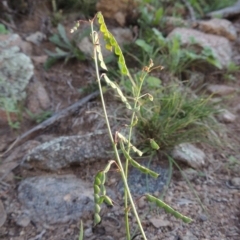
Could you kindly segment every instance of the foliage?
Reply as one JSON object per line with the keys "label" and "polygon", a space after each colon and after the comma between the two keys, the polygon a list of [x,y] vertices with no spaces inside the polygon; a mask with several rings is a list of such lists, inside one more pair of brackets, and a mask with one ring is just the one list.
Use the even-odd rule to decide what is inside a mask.
{"label": "foliage", "polygon": [[[200,63],[206,63],[214,67],[221,68],[221,64],[219,62],[215,57],[213,52],[210,48],[206,47],[202,49],[200,53],[195,50],[195,48],[190,45],[186,48],[181,47],[181,40],[180,36],[175,36],[170,40],[163,37],[163,35],[156,28],[152,28],[151,33],[151,37],[144,39],[137,39],[135,43],[138,47],[136,50],[135,58],[139,58],[137,59],[145,65],[146,59],[152,58],[166,68],[165,69],[174,75],[178,76],[185,71],[190,68],[195,67],[201,67]],[[192,44],[194,44],[194,40],[193,38]]]}
{"label": "foliage", "polygon": [[5,112],[7,117],[8,124],[11,128],[12,129],[19,129],[20,125],[20,121],[13,121],[11,115],[12,113],[16,114],[19,119],[21,115],[21,111],[17,100],[16,100],[12,97],[13,98],[1,97],[0,98],[0,108],[4,109]]}
{"label": "foliage", "polygon": [[205,0],[189,0],[189,2],[200,16],[204,16],[205,13],[217,10],[233,5],[238,1],[236,0],[220,0],[222,1],[216,0],[209,1]]}
{"label": "foliage", "polygon": [[56,7],[57,9],[61,9],[65,11],[81,11],[85,16],[89,16],[93,14],[95,10],[95,5],[96,7],[97,0],[67,0],[69,1],[63,0],[55,0],[56,2]]}
{"label": "foliage", "polygon": [[[154,99],[153,104],[149,104],[149,102],[143,100],[143,105],[139,113],[139,119],[137,127],[143,139],[152,138],[159,144],[160,150],[165,151],[172,148],[179,143],[188,142],[216,142],[213,137],[209,139],[209,133],[212,126],[216,125],[213,116],[216,111],[214,107],[210,103],[209,99],[199,98],[187,92],[186,89],[179,85],[172,85],[168,87],[159,86],[153,95]],[[149,147],[145,147],[145,151],[150,151]]]}
{"label": "foliage", "polygon": [[64,28],[60,23],[57,28],[58,32],[49,38],[49,39],[52,43],[56,45],[56,49],[55,47],[56,52],[52,52],[48,50],[45,50],[49,57],[48,58],[44,65],[45,69],[48,69],[59,60],[64,59],[64,63],[68,63],[69,59],[75,58],[79,60],[85,60],[86,58],[83,52],[78,48],[77,44],[82,38],[86,36],[86,34],[90,31],[86,31],[80,36],[78,32],[74,34],[71,40],[67,38],[66,32]]}
{"label": "foliage", "polygon": [[4,25],[0,23],[0,34],[8,34],[9,32],[5,27]]}
{"label": "foliage", "polygon": [[[176,0],[178,1],[172,0],[161,1],[153,0],[142,0],[139,6],[139,11],[141,14],[139,21],[141,26],[155,26],[161,24],[161,20],[166,16],[183,17],[182,15],[187,11],[190,11],[186,5],[183,0]],[[214,0],[210,1],[206,0],[187,0],[189,4],[195,11],[196,17],[203,17],[206,13],[224,8],[230,6],[234,5],[238,0]]]}
{"label": "foliage", "polygon": [[52,116],[52,111],[44,111],[38,114],[33,114],[30,110],[26,109],[27,114],[29,115],[31,119],[37,123],[40,123],[44,121]]}
{"label": "foliage", "polygon": [[[105,182],[107,173],[110,169],[112,164],[116,165],[124,183],[124,195],[125,217],[126,236],[128,240],[132,239],[131,237],[129,221],[128,217],[130,209],[133,211],[143,239],[147,239],[137,212],[128,184],[128,172],[129,164],[141,171],[154,177],[158,177],[158,174],[141,165],[131,157],[132,152],[141,156],[142,152],[131,143],[133,127],[136,125],[138,119],[136,114],[141,111],[142,103],[141,99],[146,97],[151,101],[153,101],[153,97],[148,93],[141,96],[141,92],[144,81],[154,67],[153,62],[150,61],[149,65],[144,67],[138,79],[134,80],[131,76],[126,64],[125,59],[117,42],[113,36],[108,30],[101,13],[97,13],[98,22],[100,26],[100,30],[103,35],[106,42],[106,49],[112,51],[113,49],[116,55],[117,55],[119,68],[121,74],[127,76],[132,86],[132,97],[133,101],[129,101],[129,98],[126,97],[119,86],[108,78],[106,74],[99,75],[99,66],[106,71],[108,70],[103,58],[101,51],[101,47],[99,43],[99,39],[98,32],[94,30],[93,21],[90,21],[91,25],[91,34],[94,47],[94,52],[93,56],[95,65],[97,80],[101,98],[102,106],[109,135],[113,148],[115,154],[116,160],[111,160],[106,167],[95,176],[94,187],[95,212],[94,219],[94,225],[98,224],[101,220],[100,213],[102,203],[104,202],[111,205],[113,204],[112,200],[106,195]],[[121,133],[117,131],[114,138],[113,137],[106,108],[102,87],[101,79],[104,79],[107,83],[116,93],[124,104],[126,108],[131,114],[130,121],[128,127],[128,134],[126,137]],[[174,216],[181,219],[186,222],[190,222],[192,220],[184,216],[179,213],[166,204],[150,195],[147,193],[146,198],[151,202],[155,202],[159,208],[161,207]],[[159,148],[158,144],[151,138],[149,143],[155,150]],[[120,156],[120,151],[125,156],[125,169],[123,166]],[[118,144],[120,144],[120,149],[118,148]]]}
{"label": "foliage", "polygon": [[227,68],[223,75],[224,79],[227,80],[231,81],[235,81],[236,79],[235,75],[240,72],[240,66],[236,65],[234,62],[230,62],[230,63]]}

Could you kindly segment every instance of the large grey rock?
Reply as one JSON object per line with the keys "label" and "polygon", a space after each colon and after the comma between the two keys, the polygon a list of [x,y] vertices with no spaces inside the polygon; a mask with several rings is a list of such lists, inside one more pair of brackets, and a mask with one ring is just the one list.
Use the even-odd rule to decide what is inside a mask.
{"label": "large grey rock", "polygon": [[183,143],[174,147],[174,148],[171,154],[174,159],[185,163],[195,169],[197,169],[204,165],[205,163],[205,153],[201,150],[193,145],[189,143]]}
{"label": "large grey rock", "polygon": [[197,30],[185,28],[175,28],[167,37],[167,39],[171,39],[176,36],[180,36],[181,38],[181,43],[184,47],[185,46],[193,45],[193,39],[194,41],[194,45],[199,48],[203,49],[207,47],[211,48],[214,55],[221,65],[222,68],[226,68],[229,64],[231,61],[232,54],[232,50],[231,45],[229,40],[221,36],[215,36],[217,35],[203,33]]}
{"label": "large grey rock", "polygon": [[51,224],[60,223],[64,223],[70,220],[74,220],[78,219],[88,213],[93,211],[94,207],[93,200],[93,189],[85,182],[77,178],[73,175],[57,176],[43,176],[27,178],[21,182],[18,188],[18,198],[22,205],[22,209],[24,217],[28,216],[32,221],[37,222]]}
{"label": "large grey rock", "polygon": [[16,107],[17,101],[23,100],[26,96],[25,90],[30,80],[33,75],[34,67],[32,63],[30,58],[25,54],[21,52],[21,47],[15,44],[20,37],[16,34],[10,34],[0,41],[0,102],[0,108],[3,108],[9,112],[16,112]]}
{"label": "large grey rock", "polygon": [[106,151],[111,145],[107,138],[109,135],[98,133],[92,133],[87,135],[77,136],[70,136],[60,137],[52,140],[48,142],[42,144],[31,150],[23,159],[23,161],[29,161],[30,164],[37,168],[49,170],[56,171],[64,167],[67,167],[74,164],[86,163],[91,161],[95,161],[105,159],[110,159]]}

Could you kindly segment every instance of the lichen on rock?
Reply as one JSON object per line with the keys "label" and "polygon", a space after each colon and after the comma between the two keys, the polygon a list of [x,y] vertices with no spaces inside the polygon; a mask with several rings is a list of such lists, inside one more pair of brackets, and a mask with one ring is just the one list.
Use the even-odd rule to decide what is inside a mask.
{"label": "lichen on rock", "polygon": [[0,42],[0,108],[6,108],[6,103],[8,109],[4,110],[10,111],[14,111],[17,102],[23,100],[26,96],[25,90],[32,76],[34,71],[34,67],[31,61],[30,57],[21,52],[20,46],[12,46],[12,42],[19,36],[15,34],[13,34],[4,40]]}

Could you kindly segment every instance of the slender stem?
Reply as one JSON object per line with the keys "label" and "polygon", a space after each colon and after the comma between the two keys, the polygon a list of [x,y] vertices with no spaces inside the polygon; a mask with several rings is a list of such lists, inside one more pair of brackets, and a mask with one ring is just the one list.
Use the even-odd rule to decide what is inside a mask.
{"label": "slender stem", "polygon": [[[138,89],[137,96],[135,98],[134,106],[132,115],[130,124],[128,140],[127,152],[129,153],[130,151],[130,144],[132,136],[132,132],[134,119],[136,114],[135,115],[135,110],[137,106],[139,98],[141,91],[142,86],[144,78],[146,77],[146,74],[142,77],[139,88]],[[124,190],[124,204],[126,211],[128,208],[128,197],[129,197],[126,187]],[[125,166],[125,171],[126,181],[128,178],[129,161],[130,160],[126,159]],[[127,232],[129,231],[129,227],[128,210],[125,215],[125,220]],[[129,77],[131,78],[130,74]],[[132,81],[133,83],[133,80]]]}
{"label": "slender stem", "polygon": [[[113,147],[118,165],[119,165],[120,169],[121,176],[123,181],[126,192],[125,198],[126,197],[128,197],[138,224],[142,235],[144,240],[147,240],[144,230],[143,230],[141,222],[136,209],[135,204],[132,198],[130,191],[125,173],[119,156],[117,146],[113,138],[107,113],[104,99],[101,84],[100,78],[98,65],[97,54],[95,46],[93,24],[93,22],[91,22],[92,42],[93,40],[94,50],[94,57],[93,55],[94,60],[96,73],[98,85],[99,87],[100,95],[103,109],[108,131]],[[130,240],[131,238],[129,228],[129,224],[127,228],[126,226],[127,235],[127,239]],[[129,208],[125,209],[125,216],[128,215],[128,209]],[[134,118],[133,116],[131,122],[133,123]],[[130,148],[130,144],[128,148],[129,150]]]}

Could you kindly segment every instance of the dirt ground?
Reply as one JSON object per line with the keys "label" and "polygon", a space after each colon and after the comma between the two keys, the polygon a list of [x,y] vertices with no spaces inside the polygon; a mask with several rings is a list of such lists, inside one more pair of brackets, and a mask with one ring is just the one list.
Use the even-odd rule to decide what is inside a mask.
{"label": "dirt ground", "polygon": [[[208,146],[202,146],[208,157],[206,166],[197,175],[190,179],[191,183],[204,207],[204,211],[198,201],[191,188],[181,176],[179,172],[175,170],[169,187],[164,197],[165,202],[182,213],[192,218],[193,222],[189,224],[185,224],[160,210],[148,206],[143,199],[135,199],[149,240],[161,239],[172,240],[240,240],[240,188],[232,185],[232,179],[240,177],[240,79],[238,75],[235,81],[223,82],[237,89],[236,93],[230,98],[224,100],[226,107],[237,116],[236,120],[232,123],[225,124],[227,139],[227,144],[221,149]],[[25,168],[19,165],[8,175],[10,181],[0,180],[0,199],[3,203],[4,208],[8,210],[7,220],[0,229],[0,239],[7,240],[68,240],[78,239],[80,221],[73,221],[66,224],[51,225],[30,223],[25,227],[15,221],[21,207],[17,199],[17,187],[20,180],[26,177],[43,174],[38,170]],[[43,68],[43,64],[34,62],[35,68],[34,74],[45,87],[51,99],[51,109],[56,112],[69,106],[85,95],[78,90],[95,81],[94,70],[90,63],[72,61],[65,65],[59,63],[46,72]],[[124,239],[123,206],[121,201],[111,209],[105,208],[103,215],[103,221],[100,226],[92,231],[92,216],[87,216],[83,219],[86,239],[102,239],[106,240],[115,239]],[[78,134],[87,128],[87,124],[83,126],[79,114],[66,118],[63,123],[28,139],[42,142],[55,136],[61,136]],[[0,126],[0,151],[4,152],[18,135],[22,134],[36,125],[30,118],[25,115],[19,131],[13,131],[6,125]],[[36,14],[22,17],[16,24],[18,28],[14,30],[23,37],[32,32],[41,31],[41,21],[47,17],[39,10]],[[52,47],[46,39],[40,46],[33,45],[33,56],[45,56],[44,48]],[[91,176],[81,172],[81,169],[64,169],[57,174],[73,173],[79,177],[91,181]],[[98,171],[106,163],[102,162],[86,166],[86,170],[90,168],[93,173]],[[240,33],[240,17],[233,22]],[[2,157],[2,163],[13,152],[14,148]],[[240,47],[235,45],[235,55],[240,57]],[[98,106],[99,102],[97,97],[89,106]],[[136,222],[132,219],[131,227],[135,228]],[[137,235],[134,239],[140,239]],[[88,131],[92,131],[91,126]]]}

